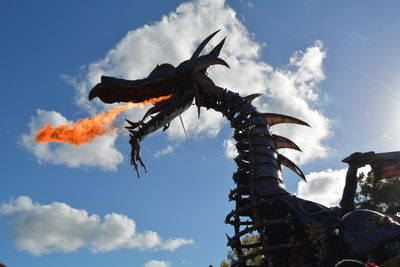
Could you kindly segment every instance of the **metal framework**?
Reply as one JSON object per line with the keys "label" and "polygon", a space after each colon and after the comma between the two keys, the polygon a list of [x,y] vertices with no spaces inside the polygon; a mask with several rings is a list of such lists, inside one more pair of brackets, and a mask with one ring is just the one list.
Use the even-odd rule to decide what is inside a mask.
{"label": "metal framework", "polygon": [[[238,256],[230,266],[251,266],[249,260],[261,255],[263,263],[256,266],[333,266],[340,260],[349,258],[367,261],[373,259],[375,250],[383,244],[393,244],[390,257],[398,253],[398,246],[400,231],[400,225],[384,215],[371,212],[356,215],[370,221],[375,217],[375,222],[386,221],[384,232],[378,224],[367,224],[360,236],[365,236],[365,231],[375,234],[378,229],[383,236],[376,242],[369,241],[368,246],[362,245],[359,236],[350,235],[358,226],[354,224],[354,219],[343,220],[339,213],[313,202],[299,198],[287,192],[282,181],[281,166],[286,166],[305,180],[304,174],[293,162],[279,153],[280,148],[300,149],[295,143],[284,137],[271,134],[269,128],[279,123],[291,123],[309,126],[306,122],[289,116],[273,113],[260,113],[251,103],[260,94],[255,94],[245,97],[217,86],[206,74],[207,68],[212,65],[221,65],[229,67],[227,63],[218,57],[225,40],[224,38],[210,53],[200,56],[201,51],[217,31],[206,38],[199,46],[190,59],[175,67],[169,64],[157,65],[146,79],[132,81],[103,76],[100,83],[93,88],[89,95],[90,100],[98,96],[104,103],[125,102],[141,102],[152,98],[171,95],[169,99],[162,101],[149,109],[141,121],[137,122],[128,121],[127,129],[130,133],[130,143],[132,147],[131,162],[139,176],[138,164],[144,167],[140,154],[140,142],[147,135],[160,128],[167,129],[171,121],[182,113],[195,101],[200,117],[200,107],[215,110],[222,113],[230,122],[233,129],[238,155],[235,159],[238,170],[232,175],[237,187],[229,193],[229,199],[236,202],[236,208],[227,215],[225,223],[233,225],[234,235],[228,238],[228,243]],[[243,238],[254,233],[259,234],[259,240],[252,244],[243,244]],[[252,248],[255,253],[249,254],[244,253]]]}

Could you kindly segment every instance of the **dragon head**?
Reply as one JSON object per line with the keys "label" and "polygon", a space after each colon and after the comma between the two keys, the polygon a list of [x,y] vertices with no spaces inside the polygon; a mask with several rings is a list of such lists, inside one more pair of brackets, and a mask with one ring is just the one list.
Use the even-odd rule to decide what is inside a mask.
{"label": "dragon head", "polygon": [[201,52],[207,44],[219,31],[216,31],[201,42],[191,57],[191,58],[181,63],[176,67],[168,63],[157,65],[147,78],[136,80],[127,80],[104,76],[101,77],[101,83],[97,84],[89,93],[89,100],[98,97],[103,103],[129,102],[140,103],[164,96],[166,99],[157,103],[145,113],[144,117],[137,123],[127,120],[130,125],[126,127],[130,132],[130,143],[132,147],[131,158],[131,163],[139,175],[137,161],[145,168],[140,156],[140,149],[139,142],[147,135],[162,127],[166,130],[172,120],[188,109],[194,100],[197,107],[199,116],[203,92],[207,91],[211,92],[215,89],[215,85],[211,79],[206,75],[206,69],[212,65],[223,65],[229,68],[229,65],[223,60],[218,57],[225,40],[225,38],[208,54],[200,56]]}

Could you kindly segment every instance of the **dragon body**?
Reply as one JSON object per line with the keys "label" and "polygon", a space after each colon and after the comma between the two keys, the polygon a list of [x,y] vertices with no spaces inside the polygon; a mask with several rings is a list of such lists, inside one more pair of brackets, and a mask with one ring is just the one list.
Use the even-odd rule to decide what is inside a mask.
{"label": "dragon body", "polygon": [[[297,266],[319,262],[324,265],[335,255],[330,255],[329,251],[335,251],[337,236],[335,230],[339,228],[340,221],[334,212],[318,204],[300,199],[288,193],[283,185],[281,171],[281,165],[285,165],[304,178],[302,172],[289,160],[278,152],[278,148],[288,148],[299,149],[294,143],[287,139],[270,133],[268,125],[286,122],[296,123],[305,125],[307,124],[297,119],[279,114],[265,113],[260,113],[250,102],[255,95],[245,98],[240,96],[236,93],[217,87],[218,93],[213,95],[206,95],[202,106],[221,112],[229,121],[234,130],[234,137],[238,154],[235,160],[238,170],[232,175],[237,187],[229,193],[229,199],[236,202],[236,208],[226,216],[226,222],[234,227],[235,234],[228,238],[228,244],[235,250],[238,257],[231,266],[245,266],[249,260],[260,255],[264,255],[264,261],[267,266]],[[246,236],[257,232],[260,238],[255,244],[243,244],[241,240]],[[243,250],[252,250],[253,254],[243,253]]]}
{"label": "dragon body", "polygon": [[[222,65],[229,67],[227,63],[218,57],[225,40],[224,38],[209,54],[200,56],[200,52],[217,32],[204,39],[190,59],[175,67],[169,64],[158,65],[146,79],[131,81],[109,77],[102,77],[102,81],[93,88],[89,95],[89,100],[98,97],[105,103],[124,102],[140,102],[151,98],[169,95],[173,96],[149,109],[140,122],[132,122],[128,120],[129,124],[126,128],[130,131],[131,161],[137,172],[139,165],[144,166],[140,153],[140,142],[147,135],[160,128],[167,129],[171,121],[185,111],[194,101],[200,114],[200,107],[219,111],[229,120],[234,132],[238,154],[235,160],[238,168],[232,177],[237,186],[229,193],[229,199],[236,202],[236,208],[226,216],[226,222],[234,227],[234,235],[228,238],[228,243],[237,255],[230,266],[251,266],[251,259],[261,257],[262,261],[261,266],[333,266],[342,258],[352,258],[364,260],[371,258],[368,253],[380,245],[370,245],[364,252],[351,250],[356,238],[350,234],[357,226],[350,220],[344,224],[341,215],[334,211],[316,203],[298,198],[286,191],[282,180],[281,167],[286,166],[304,179],[304,175],[296,165],[277,151],[282,148],[300,149],[289,139],[270,133],[270,127],[279,123],[293,123],[307,126],[308,124],[296,118],[274,113],[261,113],[252,105],[252,101],[258,94],[242,97],[238,94],[215,85],[205,72],[210,65]],[[400,236],[400,225],[391,221],[386,229],[384,241]],[[243,242],[244,238],[255,233],[259,235],[258,241],[250,244]],[[384,215],[367,213],[363,217],[386,218]]]}

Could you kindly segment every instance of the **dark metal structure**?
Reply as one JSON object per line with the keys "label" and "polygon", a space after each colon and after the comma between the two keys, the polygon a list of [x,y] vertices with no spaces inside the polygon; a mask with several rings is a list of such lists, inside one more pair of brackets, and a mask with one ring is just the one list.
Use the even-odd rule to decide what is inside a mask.
{"label": "dark metal structure", "polygon": [[[308,126],[308,124],[298,119],[280,114],[259,112],[251,103],[259,94],[243,97],[238,94],[217,86],[206,74],[207,68],[212,65],[221,65],[229,67],[227,63],[218,57],[225,40],[224,38],[209,54],[199,56],[201,52],[217,31],[206,38],[195,51],[190,59],[175,67],[169,64],[157,65],[146,79],[132,81],[103,76],[100,83],[93,88],[89,95],[90,100],[98,96],[104,103],[125,102],[141,102],[148,99],[168,95],[172,97],[157,104],[148,110],[140,122],[129,122],[130,142],[132,147],[131,162],[139,176],[138,164],[144,167],[140,154],[140,142],[147,135],[160,128],[167,129],[170,122],[188,108],[194,100],[200,116],[200,107],[215,110],[222,113],[229,121],[234,130],[234,137],[239,155],[235,159],[238,170],[232,175],[237,187],[229,193],[229,199],[236,202],[236,208],[227,215],[226,222],[234,227],[234,235],[228,238],[228,244],[235,250],[238,257],[231,266],[248,266],[250,259],[262,254],[263,262],[261,266],[333,266],[340,260],[347,258],[381,263],[399,252],[400,225],[384,215],[367,211],[355,211],[345,216],[343,220],[341,214],[316,203],[298,198],[287,191],[282,181],[281,166],[286,166],[305,180],[304,174],[294,163],[278,152],[280,148],[301,149],[287,138],[269,133],[269,127],[281,123],[290,123]],[[242,240],[246,235],[258,233],[260,237],[258,242],[253,244],[243,244]],[[391,247],[390,251],[380,258],[382,246]],[[257,248],[253,254],[244,254],[244,249]]]}

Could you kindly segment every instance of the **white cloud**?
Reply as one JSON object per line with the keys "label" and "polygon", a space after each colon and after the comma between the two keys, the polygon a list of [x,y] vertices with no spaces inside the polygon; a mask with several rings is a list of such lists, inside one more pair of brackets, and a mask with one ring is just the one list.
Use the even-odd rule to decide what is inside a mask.
{"label": "white cloud", "polygon": [[302,153],[286,149],[285,154],[301,164],[308,162],[314,159],[327,156],[329,149],[321,142],[331,135],[330,128],[331,121],[321,113],[315,106],[319,98],[317,91],[317,84],[325,78],[322,67],[322,62],[326,55],[322,42],[316,41],[314,46],[310,47],[304,52],[299,51],[295,53],[286,69],[276,70],[270,75],[269,92],[269,100],[267,104],[261,104],[264,109],[293,116],[303,120],[310,124],[311,128],[302,126],[288,125],[282,125],[274,126],[273,130],[280,135],[287,137],[296,142],[304,152]]}
{"label": "white cloud", "polygon": [[[310,174],[306,175],[307,183],[303,181],[299,182],[298,185],[296,194],[298,197],[317,202],[324,205],[329,207],[334,206],[338,206],[341,199],[346,180],[347,168],[335,170],[329,169],[323,171],[317,172],[311,172]],[[370,165],[365,165],[367,166],[362,167],[357,170],[357,177],[362,173],[367,174],[371,171]]]}
{"label": "white cloud", "polygon": [[365,176],[366,175],[371,171],[372,171],[372,169],[370,165],[365,165],[365,166],[358,169],[357,172],[357,176],[359,176],[362,172]]}
{"label": "white cloud", "polygon": [[137,233],[135,222],[131,219],[124,215],[113,213],[105,215],[102,220],[97,214],[89,215],[86,210],[82,210],[73,208],[64,203],[54,202],[49,205],[42,205],[37,203],[33,203],[29,197],[23,196],[0,206],[0,214],[11,216],[12,218],[11,224],[13,233],[16,237],[16,245],[18,249],[23,250],[35,255],[40,255],[55,252],[71,252],[83,247],[87,247],[93,252],[104,252],[122,248],[133,248],[141,250],[153,249],[156,250],[167,250],[171,251],[175,250],[181,246],[194,243],[193,239],[174,238],[166,240],[162,239],[156,232],[150,231],[146,231],[142,233]]}
{"label": "white cloud", "polygon": [[169,262],[163,261],[152,260],[148,262],[143,266],[146,267],[169,267],[170,265],[170,263]]}
{"label": "white cloud", "polygon": [[303,181],[299,182],[296,195],[301,198],[313,201],[329,207],[337,205],[341,199],[343,190],[345,183],[347,169],[340,169],[336,170],[329,169],[319,172],[311,172],[310,174],[306,175],[307,183]]}
{"label": "white cloud", "polygon": [[[140,79],[147,76],[156,64],[167,62],[176,65],[189,58],[199,43],[214,30],[223,29],[205,49],[206,53],[226,35],[227,39],[221,55],[230,65],[230,70],[220,66],[212,67],[209,71],[210,77],[220,86],[239,93],[243,96],[254,93],[262,93],[267,96],[254,101],[261,112],[278,112],[297,117],[306,121],[311,125],[312,129],[296,126],[277,126],[273,128],[277,133],[288,137],[300,145],[304,152],[283,151],[298,163],[305,163],[317,158],[326,156],[329,150],[323,142],[330,134],[330,120],[322,114],[317,105],[319,101],[318,85],[325,77],[322,65],[327,53],[321,41],[317,41],[304,51],[297,51],[289,60],[289,64],[280,68],[274,68],[260,58],[262,44],[255,42],[253,37],[236,15],[235,11],[227,5],[225,0],[194,0],[180,4],[175,11],[162,17],[159,21],[128,32],[106,55],[103,59],[90,63],[86,72],[80,77],[62,76],[76,88],[76,105],[93,114],[111,106],[102,103],[97,99],[91,102],[87,99],[89,90],[100,81],[101,74],[128,79]],[[197,109],[191,108],[182,115],[188,134],[193,138],[215,137],[226,122],[220,113],[203,110],[199,121],[197,118]],[[174,120],[166,133],[170,139],[181,139],[185,138],[178,120]],[[111,164],[113,169],[121,160],[120,154],[113,147],[115,137],[109,137],[108,144],[103,146],[113,152],[115,161]],[[144,110],[133,109],[125,113],[128,118],[135,121],[142,117]],[[42,161],[43,153],[38,153],[29,142],[25,145]],[[60,148],[58,158],[63,158],[66,150]],[[72,165],[68,159],[52,161]],[[90,153],[100,155],[97,151],[91,149]],[[263,51],[268,54],[274,51]]]}
{"label": "white cloud", "polygon": [[165,250],[173,251],[180,247],[184,245],[193,244],[194,242],[194,240],[192,239],[187,240],[189,239],[177,238],[173,238],[175,239],[170,239],[164,242],[163,246],[162,244],[162,249]]}
{"label": "white cloud", "polygon": [[93,142],[88,143],[77,146],[69,144],[51,143],[36,143],[34,139],[36,132],[40,129],[47,123],[56,126],[63,124],[72,124],[72,122],[63,117],[60,113],[53,111],[47,111],[39,109],[38,108],[36,116],[31,117],[31,121],[28,125],[29,129],[29,134],[21,134],[20,144],[35,155],[39,163],[65,164],[70,167],[98,167],[105,170],[115,170],[118,164],[120,164],[123,160],[123,156],[115,147],[115,142],[117,135],[115,131],[107,135],[101,137],[95,138]]}
{"label": "white cloud", "polygon": [[223,143],[223,145],[225,149],[225,156],[228,158],[235,158],[238,154],[235,144],[235,140],[233,139],[225,139]]}
{"label": "white cloud", "polygon": [[163,156],[169,154],[173,152],[175,148],[174,146],[168,145],[167,147],[161,150],[157,150],[154,154],[153,156],[157,158],[161,156]]}

